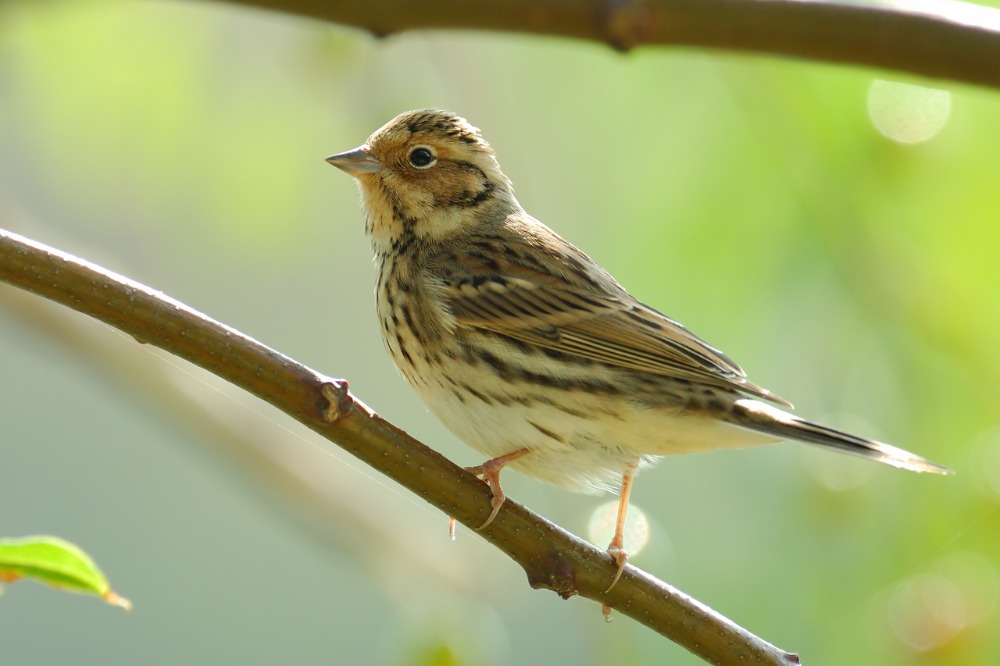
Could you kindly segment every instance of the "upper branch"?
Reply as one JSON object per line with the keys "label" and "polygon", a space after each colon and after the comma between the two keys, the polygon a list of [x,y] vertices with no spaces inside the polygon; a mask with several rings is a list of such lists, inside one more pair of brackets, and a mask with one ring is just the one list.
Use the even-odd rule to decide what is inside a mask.
{"label": "upper branch", "polygon": [[882,5],[867,5],[827,0],[503,0],[426,0],[414,3],[403,0],[229,0],[237,4],[254,5],[363,28],[380,37],[412,29],[477,29],[555,35],[603,42],[624,51],[640,45],[680,45],[762,53],[838,63],[849,63],[1000,88],[1000,10],[953,0],[912,0]]}
{"label": "upper branch", "polygon": [[[350,394],[344,381],[332,380],[158,292],[82,260],[0,229],[0,279],[89,315],[119,329],[142,342],[153,344],[208,370],[272,404],[474,530],[490,511],[490,489],[475,477],[377,415]],[[630,566],[610,593],[604,591],[617,569],[607,554],[509,500],[495,521],[480,533],[524,568],[533,587],[550,589],[565,597],[579,594],[608,605],[646,625],[712,663],[796,664],[798,659],[759,638],[681,592]]]}

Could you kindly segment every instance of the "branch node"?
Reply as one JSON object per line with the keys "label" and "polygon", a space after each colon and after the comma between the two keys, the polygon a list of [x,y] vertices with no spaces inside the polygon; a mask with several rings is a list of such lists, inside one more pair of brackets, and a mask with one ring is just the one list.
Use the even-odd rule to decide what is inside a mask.
{"label": "branch node", "polygon": [[608,43],[619,52],[626,53],[639,44],[648,41],[649,28],[652,24],[652,8],[648,0],[608,0],[604,6],[602,19],[604,35]]}
{"label": "branch node", "polygon": [[534,589],[547,589],[553,591],[563,599],[568,599],[579,594],[574,570],[564,559],[559,557],[557,553],[552,553],[535,567],[523,566],[530,586]]}
{"label": "branch node", "polygon": [[349,393],[349,385],[347,381],[338,379],[325,382],[321,385],[320,390],[323,397],[328,403],[322,414],[325,421],[331,423],[335,423],[348,414],[353,406],[353,400]]}

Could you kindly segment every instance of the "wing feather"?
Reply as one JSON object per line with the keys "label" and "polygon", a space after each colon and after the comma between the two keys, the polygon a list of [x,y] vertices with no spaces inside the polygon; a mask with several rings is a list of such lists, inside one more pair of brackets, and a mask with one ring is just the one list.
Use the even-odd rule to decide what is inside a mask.
{"label": "wing feather", "polygon": [[564,354],[573,355],[611,366],[718,386],[764,398],[787,406],[791,405],[765,389],[749,382],[743,370],[720,351],[710,346],[678,323],[633,298],[606,273],[584,275],[563,265],[547,271],[536,262],[530,266],[518,262],[516,253],[507,252],[505,262],[484,261],[477,255],[452,256],[438,290],[459,326],[487,330]]}

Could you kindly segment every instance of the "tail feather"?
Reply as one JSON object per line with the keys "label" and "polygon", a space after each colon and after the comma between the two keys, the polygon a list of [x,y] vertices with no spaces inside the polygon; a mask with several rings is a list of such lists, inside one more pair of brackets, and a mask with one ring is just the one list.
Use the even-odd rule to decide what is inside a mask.
{"label": "tail feather", "polygon": [[784,438],[801,441],[869,459],[898,468],[920,473],[949,474],[954,473],[950,469],[902,449],[880,442],[856,436],[806,421],[779,409],[753,399],[738,399],[729,415],[730,422],[741,427]]}

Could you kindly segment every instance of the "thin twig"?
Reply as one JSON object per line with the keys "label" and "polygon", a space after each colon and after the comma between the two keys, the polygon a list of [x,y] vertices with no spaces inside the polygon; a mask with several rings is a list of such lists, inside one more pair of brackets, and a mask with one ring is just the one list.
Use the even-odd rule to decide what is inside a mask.
{"label": "thin twig", "polygon": [[[378,416],[349,392],[346,381],[330,379],[160,293],[97,266],[12,233],[0,229],[0,279],[99,319],[145,343],[152,344],[202,367],[265,400],[419,495],[430,503],[474,530],[491,511],[488,487],[472,475]],[[509,500],[494,522],[479,534],[505,552],[525,570],[531,587],[550,589],[565,598],[578,594],[612,607],[660,633],[714,664],[797,664],[798,658],[765,642],[699,602],[629,565],[612,592],[604,592],[617,567],[607,554]]]}
{"label": "thin twig", "polygon": [[623,51],[644,45],[700,47],[767,54],[838,63],[848,63],[1000,88],[1000,9],[952,0],[925,0],[872,4],[826,0],[572,0],[425,0],[416,3],[403,0],[326,0],[228,0],[233,3],[263,7],[358,27],[381,37],[413,29],[472,29],[554,35],[601,42]]}

